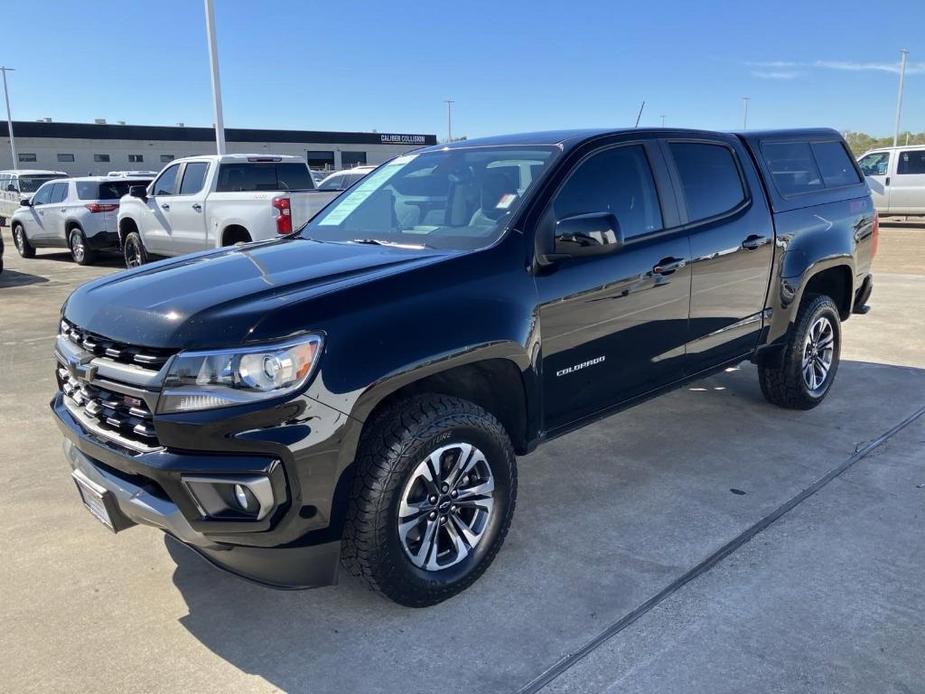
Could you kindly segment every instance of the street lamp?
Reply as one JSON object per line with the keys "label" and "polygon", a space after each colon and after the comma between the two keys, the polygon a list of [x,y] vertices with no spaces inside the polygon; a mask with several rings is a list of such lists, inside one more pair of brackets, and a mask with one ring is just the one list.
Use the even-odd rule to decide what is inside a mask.
{"label": "street lamp", "polygon": [[743,107],[743,130],[746,130],[747,128],[748,108],[749,102],[752,99],[749,97],[742,97]]}
{"label": "street lamp", "polygon": [[452,105],[456,101],[449,99],[445,99],[444,101],[447,105],[448,136],[448,142],[453,142],[452,133]]}
{"label": "street lamp", "polygon": [[215,131],[217,154],[224,155],[226,150],[223,119],[218,57],[217,51],[214,22],[213,0],[204,0],[205,8],[207,38],[209,46],[209,52],[215,123]]}
{"label": "street lamp", "polygon": [[12,68],[0,66],[0,73],[2,73],[2,78],[7,116],[8,130],[12,159],[12,168],[15,172],[18,168],[18,159],[16,151],[10,105],[8,91],[6,75],[7,71],[16,71]]}
{"label": "street lamp", "polygon": [[900,49],[901,57],[899,77],[899,84],[897,102],[896,115],[893,144],[895,148],[898,144],[898,138],[900,126],[904,83],[904,77],[909,50],[905,49]]}

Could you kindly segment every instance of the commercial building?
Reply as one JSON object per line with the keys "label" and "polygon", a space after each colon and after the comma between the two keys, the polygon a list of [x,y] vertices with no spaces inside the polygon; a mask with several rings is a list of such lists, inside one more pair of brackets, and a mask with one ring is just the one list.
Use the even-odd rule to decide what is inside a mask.
{"label": "commercial building", "polygon": [[[148,126],[105,123],[67,123],[44,121],[13,121],[18,159],[16,168],[11,160],[7,122],[0,122],[0,169],[22,168],[55,170],[74,175],[98,175],[114,170],[159,170],[167,162],[178,157],[216,152],[213,128],[174,126]],[[392,157],[426,145],[436,144],[436,136],[427,134],[238,129],[225,128],[228,153],[290,154],[305,157],[312,169],[342,169],[364,164],[378,164]]]}

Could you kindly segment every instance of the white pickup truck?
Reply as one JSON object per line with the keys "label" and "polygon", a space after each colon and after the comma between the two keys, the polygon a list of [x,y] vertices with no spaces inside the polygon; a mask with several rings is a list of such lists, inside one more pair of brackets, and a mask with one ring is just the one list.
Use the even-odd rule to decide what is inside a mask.
{"label": "white pickup truck", "polygon": [[17,170],[0,170],[0,226],[5,225],[7,221],[20,206],[22,200],[30,197],[46,181],[59,178],[64,178],[69,175],[64,172],[57,171],[21,169]]}
{"label": "white pickup truck", "polygon": [[293,233],[338,194],[316,190],[305,160],[294,156],[243,154],[225,154],[187,157],[175,160],[163,169],[150,185],[133,187],[120,201],[118,220],[119,237],[127,267],[134,267],[147,262],[150,256],[174,256],[237,243],[268,239]]}

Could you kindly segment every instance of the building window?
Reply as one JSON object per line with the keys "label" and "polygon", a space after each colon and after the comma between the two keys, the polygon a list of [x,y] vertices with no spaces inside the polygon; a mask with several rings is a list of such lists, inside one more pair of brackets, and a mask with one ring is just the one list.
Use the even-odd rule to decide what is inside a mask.
{"label": "building window", "polygon": [[160,157],[160,162],[162,163],[166,163],[172,161],[175,157],[174,155],[170,154],[161,154]]}
{"label": "building window", "polygon": [[365,165],[367,162],[367,157],[366,152],[343,151],[341,155],[343,169],[350,168],[361,165]]}
{"label": "building window", "polygon": [[335,156],[334,151],[316,151],[308,150],[306,154],[307,165],[312,169],[331,170],[335,168]]}
{"label": "building window", "polygon": [[128,154],[128,161],[131,163],[142,163],[144,160],[144,156],[141,154]]}
{"label": "building window", "polygon": [[75,161],[75,155],[67,153],[58,153],[57,156],[57,161],[63,163],[71,163]]}
{"label": "building window", "polygon": [[37,162],[37,155],[34,153],[18,153],[18,162]]}
{"label": "building window", "polygon": [[110,155],[106,154],[94,154],[93,156],[94,162],[101,163],[110,163]]}

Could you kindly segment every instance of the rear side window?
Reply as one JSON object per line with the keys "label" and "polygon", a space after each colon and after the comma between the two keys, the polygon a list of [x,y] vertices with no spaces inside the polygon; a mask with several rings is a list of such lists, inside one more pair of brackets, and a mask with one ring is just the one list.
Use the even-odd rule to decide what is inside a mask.
{"label": "rear side window", "polygon": [[243,163],[239,164],[221,164],[216,192],[292,191],[313,189],[314,185],[307,166],[301,163]]}
{"label": "rear side window", "polygon": [[808,142],[764,142],[761,146],[761,151],[772,177],[773,182],[781,194],[785,196],[821,190],[824,186],[822,178],[817,166],[810,146]]}
{"label": "rear side window", "polygon": [[908,150],[900,152],[897,164],[897,175],[914,174],[925,174],[925,150]]}
{"label": "rear side window", "polygon": [[575,215],[597,213],[611,213],[615,215],[626,238],[630,238],[662,229],[662,221],[657,192],[651,170],[643,148],[637,144],[612,148],[593,155],[580,164],[561,189],[553,203],[554,213],[557,221]]}
{"label": "rear side window", "polygon": [[814,142],[812,146],[813,152],[825,185],[828,188],[857,184],[860,180],[851,158],[843,144],[839,141],[830,141],[828,142]]}
{"label": "rear side window", "polygon": [[745,199],[745,191],[733,152],[726,146],[714,144],[675,142],[669,145],[681,183],[688,213],[689,221],[693,222],[710,218],[726,213],[740,205]]}
{"label": "rear side window", "polygon": [[180,195],[188,195],[197,193],[202,190],[205,180],[209,165],[208,162],[191,162],[186,165],[180,189]]}

